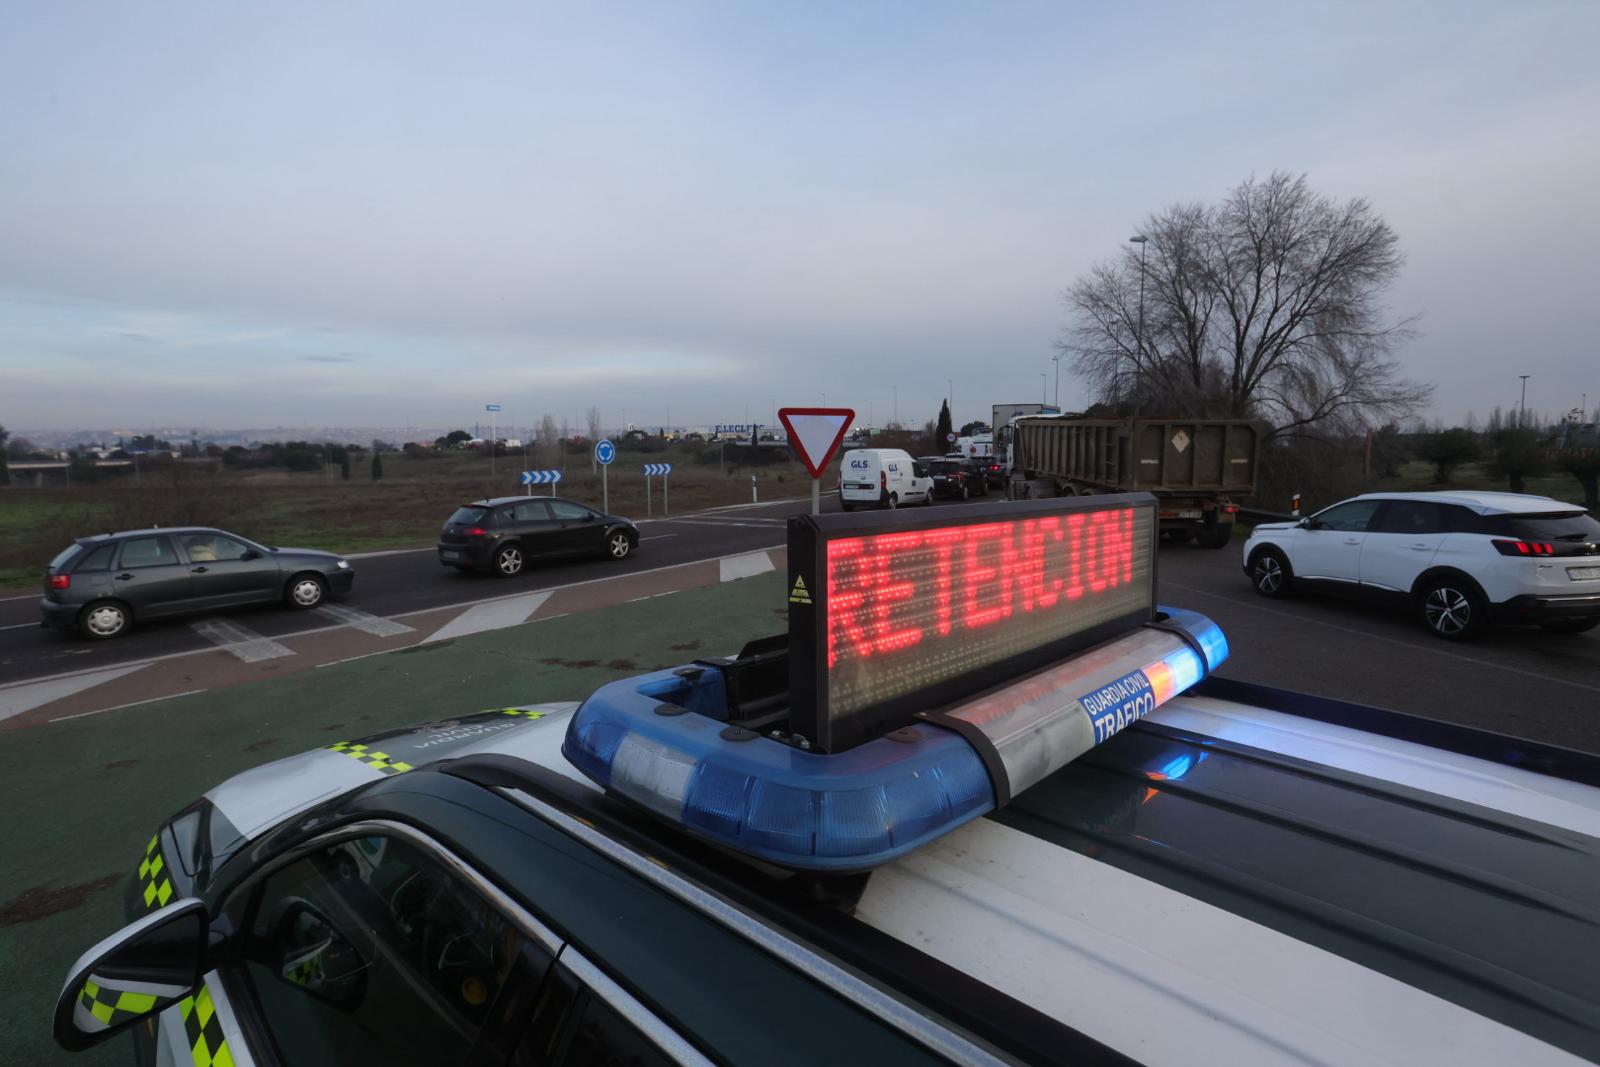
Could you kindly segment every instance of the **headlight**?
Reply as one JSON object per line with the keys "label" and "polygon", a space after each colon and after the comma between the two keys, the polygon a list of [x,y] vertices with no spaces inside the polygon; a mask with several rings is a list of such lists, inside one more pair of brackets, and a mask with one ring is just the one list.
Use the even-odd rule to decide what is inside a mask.
{"label": "headlight", "polygon": [[343,559],[337,560],[336,566],[340,569],[350,569],[350,563]]}

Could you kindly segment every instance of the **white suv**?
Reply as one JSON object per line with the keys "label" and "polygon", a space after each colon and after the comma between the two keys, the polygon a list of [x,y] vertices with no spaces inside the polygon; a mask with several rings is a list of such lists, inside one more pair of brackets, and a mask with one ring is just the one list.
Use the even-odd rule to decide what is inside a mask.
{"label": "white suv", "polygon": [[1278,598],[1298,587],[1319,587],[1408,602],[1430,632],[1448,640],[1470,638],[1491,621],[1536,624],[1556,633],[1579,633],[1600,625],[1600,522],[1575,506],[1544,497],[1494,492],[1370,493],[1336,504],[1298,522],[1257,525],[1244,546],[1244,567],[1259,594]]}

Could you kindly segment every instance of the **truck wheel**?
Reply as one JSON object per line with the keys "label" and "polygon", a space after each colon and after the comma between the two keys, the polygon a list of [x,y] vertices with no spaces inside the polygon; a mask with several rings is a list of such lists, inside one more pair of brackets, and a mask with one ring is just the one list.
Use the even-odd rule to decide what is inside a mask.
{"label": "truck wheel", "polygon": [[887,507],[891,510],[897,510],[898,500],[897,494],[890,493],[887,502]]}
{"label": "truck wheel", "polygon": [[1232,524],[1218,523],[1204,528],[1197,534],[1197,542],[1201,547],[1211,549],[1221,549],[1227,547],[1232,537]]}

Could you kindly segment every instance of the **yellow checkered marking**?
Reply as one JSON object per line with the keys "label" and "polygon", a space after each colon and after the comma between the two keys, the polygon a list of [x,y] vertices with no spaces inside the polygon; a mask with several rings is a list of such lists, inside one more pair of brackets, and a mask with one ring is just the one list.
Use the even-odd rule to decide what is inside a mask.
{"label": "yellow checkered marking", "polygon": [[515,708],[502,708],[497,710],[504,715],[525,717],[529,719],[539,719],[545,717],[546,713],[539,711],[534,711]]}
{"label": "yellow checkered marking", "polygon": [[394,760],[386,753],[369,749],[368,745],[349,742],[340,742],[329,747],[331,751],[339,752],[386,774],[402,773],[413,769],[412,765],[402,761]]}
{"label": "yellow checkered marking", "polygon": [[215,1009],[208,985],[203,985],[197,994],[180,1002],[180,1010],[195,1067],[233,1067],[233,1061],[227,1042],[227,1038]]}
{"label": "yellow checkered marking", "polygon": [[86,980],[79,998],[97,1020],[109,1026],[121,1015],[142,1015],[147,1013],[156,1005],[157,997],[151,994],[105,990],[102,996],[102,987],[91,980]]}
{"label": "yellow checkered marking", "polygon": [[137,870],[139,880],[142,886],[142,897],[147,908],[154,909],[165,905],[171,898],[174,892],[170,879],[166,877],[164,859],[158,848],[159,834],[152,837],[147,847],[145,856]]}

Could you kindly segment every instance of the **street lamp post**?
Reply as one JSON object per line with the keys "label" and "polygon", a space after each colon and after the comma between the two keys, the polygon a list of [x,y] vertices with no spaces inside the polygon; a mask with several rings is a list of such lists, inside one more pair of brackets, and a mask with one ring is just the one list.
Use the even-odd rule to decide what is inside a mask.
{"label": "street lamp post", "polygon": [[1525,414],[1526,382],[1531,375],[1524,374],[1518,376],[1521,380],[1521,396],[1519,404],[1518,429],[1522,428],[1525,424]]}
{"label": "street lamp post", "polygon": [[1059,372],[1060,362],[1063,353],[1057,352],[1052,358],[1055,365],[1055,385],[1054,406],[1058,412],[1060,411],[1059,398]]}
{"label": "street lamp post", "polygon": [[1140,275],[1137,328],[1136,333],[1135,383],[1134,416],[1138,416],[1142,379],[1142,337],[1144,317],[1145,260],[1148,238],[1141,234],[1129,238],[1130,242],[1140,244]]}
{"label": "street lamp post", "polygon": [[1041,406],[1048,406],[1048,392],[1049,376],[1047,372],[1041,372]]}

